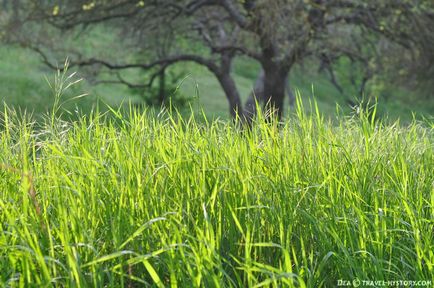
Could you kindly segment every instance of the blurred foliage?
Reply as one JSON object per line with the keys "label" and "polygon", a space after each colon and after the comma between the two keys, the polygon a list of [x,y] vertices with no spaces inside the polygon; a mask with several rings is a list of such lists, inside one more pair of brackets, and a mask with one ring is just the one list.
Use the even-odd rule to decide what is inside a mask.
{"label": "blurred foliage", "polygon": [[[265,40],[278,42],[277,49],[283,52],[276,55],[276,59],[293,49],[297,64],[303,65],[307,57],[315,58],[320,71],[326,73],[337,88],[350,97],[356,94],[361,97],[367,94],[383,97],[394,97],[388,92],[390,85],[398,85],[408,89],[424,91],[426,99],[432,97],[434,88],[434,35],[434,0],[332,0],[328,1],[316,0],[234,0],[222,2],[232,3],[232,7],[252,21],[252,27],[245,29],[233,43],[258,52],[258,38],[266,34]],[[216,52],[209,48],[197,32],[208,27],[209,39],[219,38],[219,26],[214,22],[217,16],[225,15],[225,11],[214,7],[205,7],[207,1],[193,0],[169,0],[151,1],[123,0],[69,1],[25,0],[3,0],[0,15],[1,39],[23,44],[49,47],[45,51],[52,62],[62,62],[66,52],[79,60],[97,56],[115,63],[142,63],[152,59],[163,59],[169,56],[187,52],[217,60]],[[107,72],[103,66],[81,67],[91,75]],[[260,68],[255,64],[251,69],[235,71],[252,79]],[[183,10],[203,4],[204,8],[195,14],[182,14]],[[229,31],[234,30],[237,26],[228,20],[223,27]],[[88,42],[78,47],[73,46],[77,37]],[[341,71],[343,61],[349,67],[347,71]],[[92,33],[96,30],[106,30],[106,33]],[[144,98],[149,102],[149,92]],[[210,19],[210,23],[204,23],[205,19]],[[154,85],[152,93],[158,90]]]}

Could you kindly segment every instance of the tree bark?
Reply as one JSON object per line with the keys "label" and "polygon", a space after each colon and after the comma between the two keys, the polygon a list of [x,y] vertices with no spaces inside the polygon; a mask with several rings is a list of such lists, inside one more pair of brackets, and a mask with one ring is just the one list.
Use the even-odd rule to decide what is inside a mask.
{"label": "tree bark", "polygon": [[244,112],[244,116],[250,123],[256,115],[257,113],[257,105],[262,105],[264,102],[264,84],[265,74],[263,70],[261,70],[256,80],[254,87],[247,100],[245,104]]}
{"label": "tree bark", "polygon": [[[265,74],[264,70],[261,70],[256,80],[254,87],[247,100],[244,107],[244,114],[247,119],[251,121],[255,117],[257,113],[257,105],[262,106],[267,103],[266,102],[264,91],[265,79]],[[289,103],[291,106],[295,103],[295,98],[288,84],[289,79],[286,79],[284,84],[285,86],[285,95],[287,94],[289,99]]]}
{"label": "tree bark", "polygon": [[21,0],[15,0],[12,2],[13,14],[13,18],[15,22],[18,22],[19,20],[20,1]]}
{"label": "tree bark", "polygon": [[223,89],[229,104],[230,111],[230,115],[231,115],[233,119],[240,119],[240,118],[243,114],[243,109],[242,107],[240,95],[236,86],[235,82],[232,77],[228,74],[227,73],[224,73],[217,75],[220,84]]}
{"label": "tree bark", "polygon": [[284,99],[287,91],[291,102],[293,97],[288,88],[288,80],[289,68],[284,68],[278,64],[274,63],[264,67],[266,67],[260,73],[256,81],[255,86],[246,103],[244,114],[246,119],[251,122],[257,113],[256,105],[260,105],[266,109],[264,111],[268,117],[274,114],[279,121],[282,118],[284,105]]}
{"label": "tree bark", "polygon": [[294,60],[290,57],[280,57],[278,46],[274,39],[270,38],[268,34],[263,31],[259,31],[261,35],[260,40],[260,44],[262,52],[260,61],[264,72],[264,89],[263,94],[265,106],[264,112],[267,118],[271,119],[275,117],[279,120],[282,118],[283,112],[284,100],[287,84],[287,79]]}
{"label": "tree bark", "polygon": [[265,108],[265,112],[267,116],[275,116],[279,120],[281,120],[283,113],[285,93],[286,91],[286,85],[288,74],[289,68],[288,70],[278,66],[271,65],[268,67],[264,68],[265,75],[264,82],[264,92]]}

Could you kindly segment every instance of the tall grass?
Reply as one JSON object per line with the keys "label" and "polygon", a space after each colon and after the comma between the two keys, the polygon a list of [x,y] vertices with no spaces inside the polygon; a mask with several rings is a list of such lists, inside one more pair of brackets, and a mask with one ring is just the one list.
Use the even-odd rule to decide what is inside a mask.
{"label": "tall grass", "polygon": [[398,124],[384,125],[363,113],[356,117],[340,120],[332,125],[316,113],[306,115],[300,101],[296,115],[281,125],[259,120],[250,131],[241,130],[231,123],[196,121],[193,117],[185,119],[164,113],[157,115],[132,109],[124,112],[112,109],[107,115],[95,112],[74,122],[59,122],[47,115],[45,123],[33,123],[30,117],[19,115],[12,109],[4,109],[0,123],[0,286],[137,287],[145,285],[160,287],[270,287],[290,286],[303,287],[335,287],[339,280],[415,280],[434,281],[434,131],[431,123],[415,123],[404,128]]}

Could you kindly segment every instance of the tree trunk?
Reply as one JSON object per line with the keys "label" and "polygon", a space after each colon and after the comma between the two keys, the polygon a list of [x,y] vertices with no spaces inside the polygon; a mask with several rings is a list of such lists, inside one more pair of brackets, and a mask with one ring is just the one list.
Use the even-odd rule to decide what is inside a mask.
{"label": "tree trunk", "polygon": [[243,114],[243,110],[239,93],[234,80],[233,79],[229,74],[225,73],[218,75],[218,78],[219,82],[223,89],[227,99],[229,103],[230,111],[230,115],[231,115],[233,119],[239,119]]}
{"label": "tree trunk", "polygon": [[[255,85],[246,102],[244,107],[244,114],[247,119],[252,120],[256,116],[257,112],[257,105],[263,106],[267,101],[266,97],[264,96],[265,74],[264,70],[261,70],[256,80]],[[290,88],[288,84],[288,79],[286,79],[284,84],[285,86],[285,91],[284,93],[288,95],[289,100],[289,104],[292,106],[295,101],[295,97]]]}
{"label": "tree trunk", "polygon": [[[256,93],[256,101],[261,102],[265,108],[264,111],[267,116],[275,115],[278,120],[282,119],[284,104],[284,100],[287,89],[288,76],[290,67],[277,62],[270,61],[263,64],[263,70],[258,77],[253,93]],[[256,113],[255,99],[250,98],[246,104],[246,113],[251,113],[245,117],[251,121]]]}
{"label": "tree trunk", "polygon": [[259,74],[255,83],[255,85],[247,100],[245,104],[244,113],[245,118],[250,122],[254,118],[257,113],[257,105],[262,105],[264,102],[264,84],[265,74],[263,70],[261,70]]}
{"label": "tree trunk", "polygon": [[18,22],[19,20],[19,14],[20,4],[20,0],[15,0],[12,2],[13,12],[13,18],[15,22]]}
{"label": "tree trunk", "polygon": [[287,71],[281,71],[279,68],[277,71],[273,69],[269,70],[265,70],[264,88],[265,112],[267,116],[275,116],[279,121],[282,117],[283,113],[286,85],[288,73]]}

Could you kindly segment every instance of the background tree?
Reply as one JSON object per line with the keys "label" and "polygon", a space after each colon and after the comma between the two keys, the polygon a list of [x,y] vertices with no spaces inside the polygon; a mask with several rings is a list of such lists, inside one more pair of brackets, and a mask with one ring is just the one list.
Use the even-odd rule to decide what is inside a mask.
{"label": "background tree", "polygon": [[[73,64],[83,66],[99,65],[114,70],[127,70],[131,69],[152,70],[164,84],[164,72],[166,68],[181,61],[190,61],[204,66],[215,75],[226,95],[232,116],[251,119],[255,112],[252,97],[243,108],[240,95],[231,72],[234,58],[241,55],[249,57],[260,64],[263,74],[257,77],[263,89],[257,99],[275,110],[278,117],[282,115],[288,76],[292,68],[310,56],[319,59],[320,69],[328,71],[331,80],[338,90],[342,90],[334,74],[333,65],[344,56],[363,67],[363,76],[360,80],[360,94],[364,91],[366,84],[378,67],[372,67],[373,59],[379,59],[384,53],[369,54],[365,47],[372,42],[377,45],[381,39],[407,51],[418,51],[416,58],[432,60],[432,53],[429,48],[429,27],[416,37],[410,32],[431,23],[433,2],[427,1],[395,0],[389,1],[313,0],[309,1],[295,0],[159,0],[135,1],[129,0],[61,1],[55,4],[40,0],[21,0],[26,2],[20,15],[23,23],[33,25],[19,34],[20,41],[40,53],[48,64],[53,65],[44,49],[44,41],[34,33],[34,22],[40,25],[42,21],[62,31],[70,31],[78,28],[83,30],[99,23],[103,23],[121,31],[124,37],[126,45],[135,46],[135,57],[124,57],[124,62],[114,59],[83,55],[77,52],[73,53]],[[169,49],[160,49],[167,35],[171,35]],[[134,86],[123,78],[118,81]]]}

